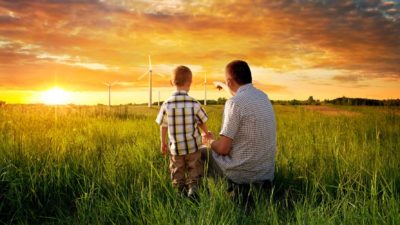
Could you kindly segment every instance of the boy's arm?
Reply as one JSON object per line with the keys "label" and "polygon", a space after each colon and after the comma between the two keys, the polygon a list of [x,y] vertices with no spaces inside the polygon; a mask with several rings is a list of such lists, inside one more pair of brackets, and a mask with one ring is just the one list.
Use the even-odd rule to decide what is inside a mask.
{"label": "boy's arm", "polygon": [[203,135],[203,143],[207,143],[210,140],[211,136],[210,136],[211,134],[208,129],[206,123],[208,119],[208,117],[204,109],[200,106],[199,105],[199,109],[197,112],[196,116],[198,120],[198,125],[203,132],[202,137]]}
{"label": "boy's arm", "polygon": [[209,133],[206,123],[199,123],[198,125],[201,129],[203,132],[203,133],[208,134]]}
{"label": "boy's arm", "polygon": [[201,128],[202,132],[203,131],[202,135],[203,139],[203,144],[207,145],[208,147],[209,143],[209,142],[212,138],[213,137],[211,132],[208,129],[206,123],[202,123],[197,125]]}
{"label": "boy's arm", "polygon": [[199,109],[198,109],[196,114],[197,120],[198,125],[205,134],[208,134],[209,132],[206,123],[208,119],[208,117],[204,109],[199,105]]}
{"label": "boy's arm", "polygon": [[167,130],[168,128],[164,126],[160,126],[160,132],[161,136],[160,134],[161,142],[161,150],[162,154],[166,155],[168,151],[167,136]]}
{"label": "boy's arm", "polygon": [[164,102],[158,114],[156,119],[156,123],[160,126],[160,130],[161,148],[161,153],[165,155],[168,151],[167,136],[167,131],[168,127],[166,111],[165,106],[165,102]]}

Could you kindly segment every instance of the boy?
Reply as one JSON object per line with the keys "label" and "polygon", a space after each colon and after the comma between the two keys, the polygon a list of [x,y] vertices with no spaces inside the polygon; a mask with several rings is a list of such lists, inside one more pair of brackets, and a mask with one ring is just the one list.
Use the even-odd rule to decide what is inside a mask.
{"label": "boy", "polygon": [[[198,101],[188,95],[192,81],[192,72],[187,66],[179,66],[173,71],[172,84],[176,87],[176,91],[164,102],[157,117],[156,122],[160,125],[161,141],[161,150],[162,154],[166,155],[169,147],[170,154],[170,169],[173,186],[182,192],[186,190],[186,184],[188,187],[188,197],[194,197],[197,193],[197,187],[203,174],[203,163],[201,160],[201,152],[202,138],[199,130],[199,126],[208,138],[209,133],[206,124],[208,117]],[[167,144],[167,134],[168,132],[169,146]],[[185,175],[187,172],[187,179]]]}

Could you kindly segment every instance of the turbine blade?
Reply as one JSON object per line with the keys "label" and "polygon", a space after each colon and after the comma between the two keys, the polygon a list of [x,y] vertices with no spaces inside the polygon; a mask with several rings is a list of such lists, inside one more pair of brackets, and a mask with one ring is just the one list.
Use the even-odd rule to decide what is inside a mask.
{"label": "turbine blade", "polygon": [[139,77],[137,80],[140,80],[144,78],[149,72],[150,71],[147,71],[140,76]]}
{"label": "turbine blade", "polygon": [[153,73],[153,74],[163,77],[163,78],[167,76],[166,75],[161,73]]}
{"label": "turbine blade", "polygon": [[149,60],[149,70],[152,70],[151,57],[150,55],[148,56]]}

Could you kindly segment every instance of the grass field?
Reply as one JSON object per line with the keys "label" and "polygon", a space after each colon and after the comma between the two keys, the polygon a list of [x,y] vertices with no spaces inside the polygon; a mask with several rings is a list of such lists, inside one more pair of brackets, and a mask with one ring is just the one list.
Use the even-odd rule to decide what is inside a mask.
{"label": "grass field", "polygon": [[[204,179],[204,185],[208,186],[209,192],[201,188],[199,204],[177,194],[170,183],[167,158],[159,153],[159,129],[154,121],[158,109],[135,106],[113,107],[110,111],[105,106],[77,107],[15,106],[6,105],[0,108],[0,224],[35,224],[39,223],[54,224],[400,224],[400,117],[398,108],[368,107],[330,107],[274,106],[278,124],[275,188],[271,194],[259,193],[253,212],[245,214],[241,207],[230,201],[225,192],[227,183],[223,180]],[[221,124],[222,106],[210,106],[206,108],[210,118],[208,126],[214,133],[218,133]]]}

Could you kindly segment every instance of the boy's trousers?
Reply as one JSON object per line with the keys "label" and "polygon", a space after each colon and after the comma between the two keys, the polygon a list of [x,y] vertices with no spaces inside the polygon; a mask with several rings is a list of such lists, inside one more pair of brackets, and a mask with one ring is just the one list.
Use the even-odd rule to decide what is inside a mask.
{"label": "boy's trousers", "polygon": [[[179,189],[183,189],[186,185],[190,188],[199,185],[200,179],[203,175],[203,163],[201,157],[201,151],[199,150],[195,152],[185,155],[170,155],[170,168],[172,181],[173,185]],[[186,172],[187,174],[187,180],[186,177]]]}

